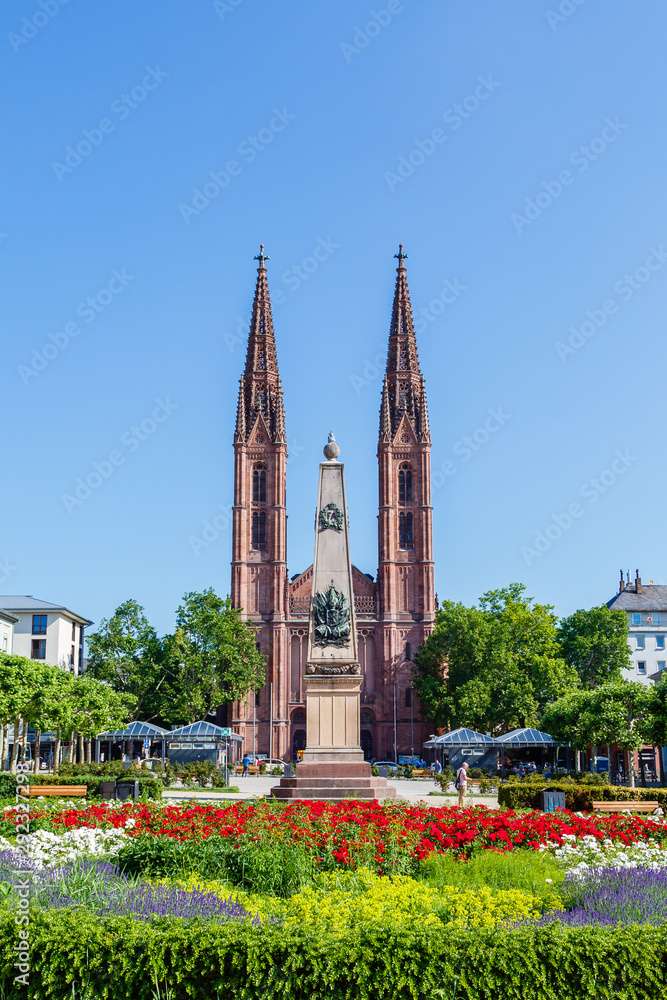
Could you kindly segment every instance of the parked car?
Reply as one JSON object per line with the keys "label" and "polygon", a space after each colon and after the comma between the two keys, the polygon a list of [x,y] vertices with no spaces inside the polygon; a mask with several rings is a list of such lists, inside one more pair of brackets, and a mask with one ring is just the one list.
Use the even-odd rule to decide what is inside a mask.
{"label": "parked car", "polygon": [[398,765],[393,761],[381,760],[377,760],[372,762],[373,767],[380,768],[386,768],[388,774],[393,774],[397,773],[398,769]]}
{"label": "parked car", "polygon": [[422,758],[417,755],[398,755],[398,762],[399,766],[413,767],[420,769],[428,769],[430,765]]}

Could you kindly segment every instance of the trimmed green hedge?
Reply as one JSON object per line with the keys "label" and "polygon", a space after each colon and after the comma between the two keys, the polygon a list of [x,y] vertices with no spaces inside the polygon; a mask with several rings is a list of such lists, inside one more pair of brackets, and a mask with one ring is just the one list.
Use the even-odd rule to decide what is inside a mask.
{"label": "trimmed green hedge", "polygon": [[0,995],[6,1000],[145,1000],[219,1000],[232,996],[241,1000],[281,998],[285,1000],[403,1000],[617,1000],[656,1000],[667,995],[667,926],[562,928],[558,926],[437,934],[422,927],[400,933],[387,929],[362,930],[344,937],[316,938],[307,928],[287,933],[277,926],[159,918],[147,923],[127,917],[100,919],[79,910],[36,913],[30,926],[31,958],[28,988],[15,982],[13,943],[17,932],[10,914],[0,917]]}
{"label": "trimmed green hedge", "polygon": [[566,807],[574,811],[591,811],[593,801],[639,801],[643,800],[658,801],[663,809],[667,809],[667,788],[632,788],[604,784],[587,785],[573,782],[561,781],[547,782],[528,780],[504,782],[498,789],[498,802],[500,806],[508,808],[541,808],[541,792],[545,789],[564,792],[566,797]]}
{"label": "trimmed green hedge", "polygon": [[114,780],[118,777],[130,780],[138,780],[141,798],[154,799],[160,799],[162,795],[163,785],[161,780],[154,775],[133,771],[127,771],[121,774],[102,777],[84,769],[81,771],[70,773],[65,776],[61,774],[55,775],[44,774],[30,775],[30,785],[86,785],[88,796],[97,797],[101,796],[101,785],[103,781]]}

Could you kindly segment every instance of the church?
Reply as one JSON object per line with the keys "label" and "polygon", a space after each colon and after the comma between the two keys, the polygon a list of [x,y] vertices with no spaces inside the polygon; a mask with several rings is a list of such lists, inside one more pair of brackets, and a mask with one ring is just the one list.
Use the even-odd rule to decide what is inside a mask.
{"label": "church", "polygon": [[[419,361],[407,276],[406,255],[400,246],[384,378],[378,389],[380,398],[377,456],[378,470],[378,561],[376,578],[353,565],[353,582],[361,678],[361,743],[366,759],[395,759],[395,754],[419,754],[429,734],[412,683],[414,655],[434,626],[435,604],[430,467],[431,440],[425,384]],[[267,754],[272,758],[294,759],[306,743],[304,678],[313,566],[289,578],[287,563],[287,423],[271,307],[266,256],[261,246],[244,369],[240,379],[234,438],[234,491],[232,536],[231,599],[256,634],[258,647],[267,660],[267,682],[259,692],[227,708],[226,720],[243,738],[243,752]]]}

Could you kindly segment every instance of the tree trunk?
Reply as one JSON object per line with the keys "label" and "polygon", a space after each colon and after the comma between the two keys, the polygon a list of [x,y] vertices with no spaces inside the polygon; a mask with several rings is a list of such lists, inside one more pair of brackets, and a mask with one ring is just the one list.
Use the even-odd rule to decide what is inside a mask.
{"label": "tree trunk", "polygon": [[608,780],[610,784],[612,780],[612,756],[611,752],[612,748],[608,743],[607,747],[607,751],[608,765],[607,764]]}
{"label": "tree trunk", "polygon": [[628,766],[629,786],[635,789],[636,785],[634,763],[634,752],[631,750],[627,752]]}
{"label": "tree trunk", "polygon": [[73,765],[75,756],[76,735],[73,731],[70,737],[70,739],[68,758],[68,762]]}
{"label": "tree trunk", "polygon": [[12,748],[10,767],[11,772],[15,772],[17,764],[19,747],[19,737],[20,719],[18,716],[14,721],[14,738]]}
{"label": "tree trunk", "polygon": [[41,741],[41,732],[38,728],[35,733],[33,769],[34,773],[39,773],[40,767]]}
{"label": "tree trunk", "polygon": [[86,738],[85,743],[85,763],[90,765],[91,761],[91,744],[92,742],[90,738]]}
{"label": "tree trunk", "polygon": [[84,761],[84,737],[82,733],[79,733],[78,746],[78,763],[83,765]]}
{"label": "tree trunk", "polygon": [[57,774],[59,769],[60,763],[60,757],[62,745],[61,736],[59,732],[56,735],[53,754],[53,764],[52,766],[54,774]]}
{"label": "tree trunk", "polygon": [[4,771],[5,767],[5,748],[6,744],[5,740],[6,734],[6,728],[4,725],[0,725],[0,771]]}

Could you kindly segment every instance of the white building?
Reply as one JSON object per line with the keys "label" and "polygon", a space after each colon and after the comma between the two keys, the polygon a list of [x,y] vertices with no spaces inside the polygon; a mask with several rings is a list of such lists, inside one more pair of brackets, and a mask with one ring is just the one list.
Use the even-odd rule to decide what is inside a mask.
{"label": "white building", "polygon": [[634,582],[630,584],[629,573],[625,581],[621,572],[618,594],[607,603],[608,608],[625,611],[628,617],[629,643],[633,666],[624,673],[626,679],[637,681],[647,684],[658,680],[667,667],[667,586],[651,583],[643,584],[637,569]]}
{"label": "white building", "polygon": [[0,652],[4,652],[13,653],[13,632],[14,626],[19,620],[6,611],[0,610]]}
{"label": "white building", "polygon": [[[12,652],[17,655],[64,667],[77,674],[83,664],[85,627],[93,623],[89,620],[62,606],[24,595],[0,595],[0,613],[14,618]],[[0,649],[2,642],[2,632],[0,632]]]}

